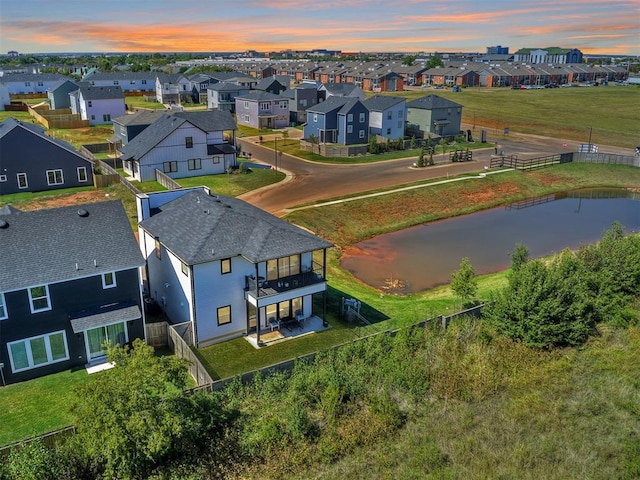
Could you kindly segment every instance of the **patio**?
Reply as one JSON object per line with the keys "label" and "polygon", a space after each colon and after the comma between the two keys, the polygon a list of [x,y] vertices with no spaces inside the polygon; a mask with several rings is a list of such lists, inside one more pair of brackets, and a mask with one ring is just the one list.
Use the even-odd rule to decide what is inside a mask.
{"label": "patio", "polygon": [[307,318],[302,322],[298,323],[291,323],[281,324],[278,329],[270,330],[265,330],[261,331],[260,336],[261,345],[257,344],[256,332],[244,337],[254,348],[258,349],[274,345],[275,344],[329,329],[331,325],[323,326],[323,320],[319,317],[314,315]]}

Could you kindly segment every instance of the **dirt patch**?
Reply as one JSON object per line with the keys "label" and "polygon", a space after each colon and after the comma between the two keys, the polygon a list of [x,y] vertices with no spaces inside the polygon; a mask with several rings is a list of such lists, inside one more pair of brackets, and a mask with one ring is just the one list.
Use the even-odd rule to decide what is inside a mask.
{"label": "dirt patch", "polygon": [[20,205],[14,205],[19,209],[27,211],[32,210],[46,209],[88,203],[93,203],[108,200],[117,199],[109,194],[101,190],[93,190],[91,191],[81,192],[69,195],[50,197],[44,197],[30,200],[30,201]]}
{"label": "dirt patch", "polygon": [[548,186],[566,182],[566,176],[554,174],[549,171],[551,169],[546,169],[534,172],[530,172],[528,175],[542,185]]}

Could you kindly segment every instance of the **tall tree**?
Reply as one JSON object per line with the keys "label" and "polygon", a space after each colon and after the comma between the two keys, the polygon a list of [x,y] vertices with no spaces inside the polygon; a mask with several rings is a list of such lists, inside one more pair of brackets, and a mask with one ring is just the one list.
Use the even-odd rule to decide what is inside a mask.
{"label": "tall tree", "polygon": [[458,270],[452,273],[452,277],[451,288],[455,294],[459,297],[464,305],[475,297],[478,288],[475,270],[468,257],[464,257],[461,262]]}

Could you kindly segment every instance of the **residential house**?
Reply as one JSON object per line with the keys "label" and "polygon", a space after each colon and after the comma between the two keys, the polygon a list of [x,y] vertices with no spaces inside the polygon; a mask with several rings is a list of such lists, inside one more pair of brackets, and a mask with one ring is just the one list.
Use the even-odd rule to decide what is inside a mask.
{"label": "residential house", "polygon": [[319,89],[320,100],[328,99],[330,96],[356,98],[362,101],[365,101],[365,95],[360,87],[352,83],[322,83]]}
{"label": "residential house", "polygon": [[3,83],[0,82],[0,111],[4,111],[5,109],[5,105],[10,105],[11,101],[11,99],[8,87]]}
{"label": "residential house", "polygon": [[258,90],[254,90],[236,97],[236,120],[239,125],[244,125],[259,129],[275,129],[284,128],[289,125],[289,99],[278,95]]}
{"label": "residential house", "polygon": [[71,102],[69,94],[78,90],[80,86],[78,82],[67,79],[60,81],[47,91],[47,96],[51,110],[70,109],[71,105]]}
{"label": "residential house", "polygon": [[128,114],[112,119],[114,135],[107,140],[114,145],[116,150],[120,150],[123,146],[127,144],[147,127],[153,123],[167,112],[163,110],[142,110]]}
{"label": "residential house", "polygon": [[235,138],[236,125],[231,114],[227,111],[199,111],[195,112],[184,112],[166,113],[123,146],[121,150],[124,172],[142,182],[156,180],[156,169],[173,178],[180,178],[223,173],[237,165]]}
{"label": "residential house", "polygon": [[54,73],[18,73],[16,74],[7,74],[0,77],[0,82],[7,86],[10,95],[25,94],[46,94],[47,91],[62,80],[69,79],[65,75]]}
{"label": "residential house", "polygon": [[374,95],[363,102],[369,113],[369,134],[379,136],[389,140],[395,140],[404,138],[405,134],[406,108],[406,99],[384,95]]}
{"label": "residential house", "polygon": [[69,93],[70,99],[70,106],[72,114],[79,114],[83,120],[88,120],[91,126],[101,124],[110,124],[114,118],[124,115],[126,111],[125,99],[123,91],[119,86],[103,87],[97,87],[82,85],[77,91]]}
{"label": "residential house", "polygon": [[244,95],[250,92],[250,88],[247,86],[239,85],[230,81],[224,81],[209,86],[207,90],[207,107],[212,110],[221,110],[235,113],[236,104],[235,99],[239,96]]}
{"label": "residential house", "polygon": [[284,80],[281,76],[280,79],[275,77],[264,78],[254,85],[253,89],[262,91],[278,95],[288,89],[290,82],[287,77],[284,77],[288,80]]}
{"label": "residential house", "polygon": [[211,75],[203,73],[198,73],[188,77],[191,87],[192,99],[193,103],[207,103],[207,90],[210,86],[218,81],[213,80]]}
{"label": "residential house", "polygon": [[102,72],[92,71],[84,76],[82,80],[88,82],[93,86],[100,87],[104,87],[119,86],[124,93],[135,92],[155,92],[155,86],[156,72]]}
{"label": "residential house", "polygon": [[45,129],[37,125],[9,118],[0,123],[0,195],[9,193],[43,191],[63,188],[93,185],[93,163],[83,156],[69,143],[54,139],[45,134]]}
{"label": "residential house", "polygon": [[170,105],[171,104],[180,104],[184,102],[189,102],[192,93],[189,79],[181,74],[175,74],[157,73],[155,83],[156,98],[159,103]]}
{"label": "residential house", "polygon": [[384,70],[384,68],[376,71],[364,73],[362,76],[362,89],[365,91],[381,92],[394,91],[404,91],[404,78],[390,69]]}
{"label": "residential house", "polygon": [[305,82],[291,89],[287,90],[282,93],[281,96],[289,99],[289,108],[290,116],[289,118],[292,124],[304,124],[307,120],[307,109],[317,104],[319,100],[318,87],[319,86],[314,83]]}
{"label": "residential house", "polygon": [[307,122],[304,126],[304,139],[315,138],[318,143],[338,143],[344,145],[366,144],[369,140],[369,112],[364,104],[357,98],[333,96],[307,110]]}
{"label": "residential house", "polygon": [[140,247],[147,262],[147,289],[151,297],[156,300],[172,323],[188,323],[191,343],[200,347],[255,332],[259,334],[276,323],[297,316],[326,315],[325,306],[316,311],[318,305],[326,305],[326,251],[332,244],[290,223],[238,199],[213,194],[205,187],[137,195]]}
{"label": "residential house", "polygon": [[145,338],[145,324],[140,269],[145,264],[121,201],[108,201],[96,203],[30,211],[20,211],[7,206],[0,210],[0,248],[4,254],[0,271],[0,366],[5,383],[15,383],[62,371],[106,362],[104,342],[122,345],[130,343],[135,338]]}
{"label": "residential house", "polygon": [[461,133],[462,105],[439,96],[435,95],[429,95],[414,100],[407,103],[407,135],[423,138],[427,136],[453,137]]}

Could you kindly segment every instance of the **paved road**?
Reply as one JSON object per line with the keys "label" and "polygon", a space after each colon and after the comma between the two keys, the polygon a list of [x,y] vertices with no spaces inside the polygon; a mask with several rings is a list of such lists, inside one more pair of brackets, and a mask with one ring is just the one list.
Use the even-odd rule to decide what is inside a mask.
{"label": "paved road", "polygon": [[[494,151],[494,141],[498,142],[498,151],[504,150],[506,155],[516,155],[520,158],[532,158],[567,151],[577,151],[578,142],[569,142],[556,139],[532,136],[488,137],[488,148],[473,151],[474,160],[470,162],[456,163],[445,163],[418,169],[410,167],[418,158],[407,158],[366,164],[348,165],[325,164],[316,162],[311,162],[285,154],[278,158],[278,168],[288,173],[286,181],[247,193],[239,197],[248,202],[271,213],[281,216],[285,214],[285,210],[300,204],[364,192],[374,189],[383,188],[425,180],[481,171],[487,166]],[[257,161],[274,166],[275,155],[272,149],[261,146],[256,138],[237,139],[243,152],[251,153],[252,161]],[[448,154],[434,154],[434,159],[438,163],[448,161]],[[607,152],[632,154],[631,150],[610,148]],[[270,140],[270,136],[265,135],[265,141]]]}

